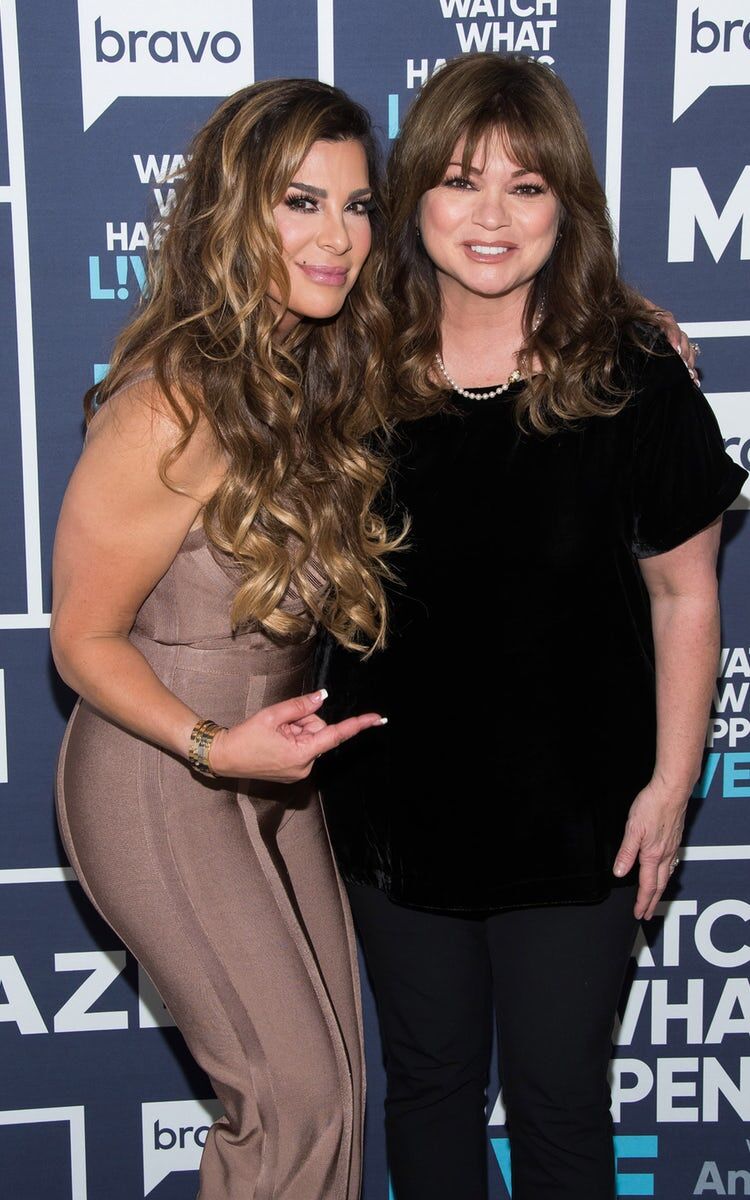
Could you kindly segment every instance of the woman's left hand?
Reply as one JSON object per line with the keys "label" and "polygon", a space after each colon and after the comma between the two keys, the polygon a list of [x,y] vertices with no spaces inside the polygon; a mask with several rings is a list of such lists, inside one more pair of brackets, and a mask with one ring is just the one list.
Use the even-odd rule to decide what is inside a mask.
{"label": "woman's left hand", "polygon": [[652,779],[634,800],[630,810],[623,839],[614,864],[614,875],[624,876],[638,859],[640,865],[638,890],[634,912],[637,918],[647,920],[651,918],[678,860],[677,856],[681,841],[688,795],[668,789],[665,785]]}

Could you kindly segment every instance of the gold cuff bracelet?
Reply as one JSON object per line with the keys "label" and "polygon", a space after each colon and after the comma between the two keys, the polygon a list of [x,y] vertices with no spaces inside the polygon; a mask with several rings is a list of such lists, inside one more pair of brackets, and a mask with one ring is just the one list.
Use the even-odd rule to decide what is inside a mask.
{"label": "gold cuff bracelet", "polygon": [[204,719],[197,722],[190,734],[190,744],[188,752],[188,760],[191,767],[200,774],[214,778],[216,777],[210,766],[209,756],[211,747],[216,734],[225,728],[210,720]]}

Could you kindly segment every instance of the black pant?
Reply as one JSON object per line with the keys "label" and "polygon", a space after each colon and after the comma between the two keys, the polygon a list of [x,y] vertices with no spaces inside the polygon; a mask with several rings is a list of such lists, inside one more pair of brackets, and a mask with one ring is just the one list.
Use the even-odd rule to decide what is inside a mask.
{"label": "black pant", "polygon": [[497,1020],[501,1077],[510,1143],[514,1200],[611,1200],[615,1193],[608,1071],[614,1015],[636,929],[633,886],[614,889],[610,898],[598,904],[549,906],[505,911],[485,918],[424,912],[396,905],[375,887],[350,886],[349,894],[377,1003],[387,1076],[386,1121],[387,1151],[396,1200],[487,1200],[486,1091],[490,1064],[493,999]]}

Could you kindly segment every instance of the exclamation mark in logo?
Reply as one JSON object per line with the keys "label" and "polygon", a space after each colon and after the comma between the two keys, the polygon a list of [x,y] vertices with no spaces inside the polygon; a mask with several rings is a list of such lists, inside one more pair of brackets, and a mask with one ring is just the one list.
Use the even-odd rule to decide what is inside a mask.
{"label": "exclamation mark in logo", "polygon": [[128,257],[125,255],[116,255],[116,266],[118,281],[117,297],[121,300],[126,300],[129,296],[129,291],[126,285],[127,281],[128,267]]}
{"label": "exclamation mark in logo", "polygon": [[399,93],[388,95],[388,135],[390,140],[394,139],[398,136],[399,130]]}

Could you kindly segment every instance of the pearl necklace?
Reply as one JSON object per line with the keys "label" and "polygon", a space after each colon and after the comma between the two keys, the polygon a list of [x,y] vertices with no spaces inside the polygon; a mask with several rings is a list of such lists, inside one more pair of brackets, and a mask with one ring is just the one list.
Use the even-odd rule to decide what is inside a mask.
{"label": "pearl necklace", "polygon": [[513,384],[519,382],[522,378],[520,371],[516,369],[509,376],[507,382],[489,391],[479,393],[470,391],[459,386],[453,378],[448,373],[440,354],[434,356],[439,369],[454,391],[463,397],[470,400],[485,400],[494,398],[504,393]]}

